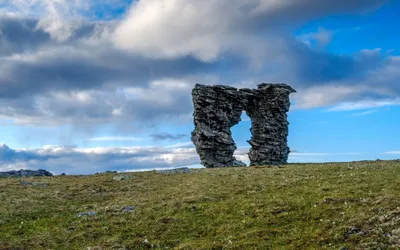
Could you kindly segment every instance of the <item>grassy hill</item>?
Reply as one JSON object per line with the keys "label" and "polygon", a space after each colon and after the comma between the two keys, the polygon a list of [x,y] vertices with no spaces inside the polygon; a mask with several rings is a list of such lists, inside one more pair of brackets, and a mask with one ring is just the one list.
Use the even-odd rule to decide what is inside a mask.
{"label": "grassy hill", "polygon": [[[368,161],[350,163],[291,164],[277,168],[260,167],[256,168],[199,169],[187,174],[164,175],[151,172],[129,173],[133,177],[118,181],[113,179],[116,174],[101,174],[89,176],[65,176],[26,178],[23,186],[17,178],[0,179],[0,249],[201,249],[400,249],[400,161]],[[88,215],[78,216],[82,212],[96,212],[93,216]],[[28,182],[40,182],[49,184],[32,186]],[[132,211],[123,211],[127,206],[135,206]]]}

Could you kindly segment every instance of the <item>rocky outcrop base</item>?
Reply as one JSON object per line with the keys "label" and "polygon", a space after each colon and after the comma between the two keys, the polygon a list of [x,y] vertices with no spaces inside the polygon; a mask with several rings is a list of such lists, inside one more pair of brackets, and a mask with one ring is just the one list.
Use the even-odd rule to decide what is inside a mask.
{"label": "rocky outcrop base", "polygon": [[14,171],[0,172],[0,177],[26,177],[43,176],[53,176],[53,174],[46,170],[38,169],[40,170],[24,170],[20,169],[22,170]]}

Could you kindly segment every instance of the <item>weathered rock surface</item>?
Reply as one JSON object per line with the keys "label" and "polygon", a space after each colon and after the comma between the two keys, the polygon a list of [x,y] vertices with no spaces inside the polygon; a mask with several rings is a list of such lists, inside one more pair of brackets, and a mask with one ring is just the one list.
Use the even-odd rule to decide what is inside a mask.
{"label": "weathered rock surface", "polygon": [[197,84],[192,91],[194,110],[194,120],[195,128],[192,134],[192,140],[200,157],[202,165],[208,168],[239,166],[245,166],[245,164],[235,159],[233,155],[236,148],[235,142],[233,140],[230,128],[240,122],[241,111],[245,111],[252,120],[252,127],[251,129],[252,137],[249,142],[251,146],[249,157],[252,165],[283,164],[287,162],[288,155],[290,151],[287,145],[288,127],[287,115],[290,105],[289,95],[296,90],[285,84],[262,84],[258,85],[258,89],[237,89],[232,87],[219,85],[215,86],[209,86]]}
{"label": "weathered rock surface", "polygon": [[163,174],[174,174],[189,173],[190,171],[190,169],[186,167],[182,168],[170,169],[158,170],[157,169],[156,173]]}
{"label": "weathered rock surface", "polygon": [[252,166],[269,165],[277,165],[287,163],[288,157],[290,150],[287,144],[288,129],[289,123],[287,119],[287,112],[289,111],[290,105],[289,94],[296,91],[289,86],[284,84],[260,84],[257,89],[251,92],[245,91],[247,100],[246,112],[252,122],[251,132],[252,136],[250,141],[248,141],[251,147],[248,155]]}
{"label": "weathered rock surface", "polygon": [[230,128],[239,123],[241,114],[244,108],[243,101],[238,90],[232,87],[218,85],[216,86],[208,86],[196,84],[192,92],[194,108],[194,119],[195,129],[192,133],[192,140],[196,147],[197,152],[200,156],[201,164],[207,168],[211,168],[232,166],[237,161],[233,155],[237,148],[231,134]]}
{"label": "weathered rock surface", "polygon": [[53,176],[53,174],[48,171],[40,169],[38,170],[24,170],[20,169],[22,170],[14,171],[0,172],[0,177],[25,177],[42,176]]}

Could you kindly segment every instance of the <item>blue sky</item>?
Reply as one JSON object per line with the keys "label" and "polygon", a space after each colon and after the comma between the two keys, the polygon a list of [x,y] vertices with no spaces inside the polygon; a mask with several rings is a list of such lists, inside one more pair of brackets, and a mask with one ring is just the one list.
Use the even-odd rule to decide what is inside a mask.
{"label": "blue sky", "polygon": [[[399,1],[371,0],[362,1],[272,0],[203,0],[177,0],[131,1],[126,0],[68,1],[51,1],[7,0],[0,7],[0,120],[1,126],[0,171],[24,168],[45,168],[55,173],[91,173],[108,170],[140,170],[181,166],[198,166],[199,160],[190,140],[190,134],[193,129],[192,118],[191,90],[195,83],[231,85],[237,87],[253,87],[262,82],[285,82],[298,90],[291,98],[289,145],[292,150],[289,160],[293,162],[313,162],[394,159],[400,158],[400,135],[398,135],[400,105],[400,37],[398,29],[400,5]],[[247,162],[250,121],[244,114],[243,121],[231,130],[238,147],[237,157]]]}

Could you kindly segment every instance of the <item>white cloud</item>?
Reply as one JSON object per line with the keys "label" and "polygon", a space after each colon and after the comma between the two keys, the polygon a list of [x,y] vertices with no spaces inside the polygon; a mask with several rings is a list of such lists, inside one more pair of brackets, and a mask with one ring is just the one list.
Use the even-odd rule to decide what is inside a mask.
{"label": "white cloud", "polygon": [[333,31],[328,30],[323,28],[319,28],[316,32],[313,32],[299,35],[297,38],[299,40],[309,46],[311,46],[312,43],[314,43],[318,46],[316,47],[323,47],[327,45],[331,42],[333,35]]}
{"label": "white cloud", "polygon": [[352,116],[356,117],[359,116],[364,116],[372,114],[377,112],[379,110],[377,109],[370,109],[372,110],[367,110],[365,111],[352,114]]}
{"label": "white cloud", "polygon": [[[127,16],[116,29],[114,36],[114,42],[119,47],[136,53],[140,53],[150,57],[159,58],[172,58],[192,55],[204,61],[211,61],[216,59],[223,49],[221,42],[223,40],[227,42],[225,46],[229,47],[229,41],[234,41],[238,38],[232,31],[234,24],[236,18],[240,22],[244,18],[243,13],[240,13],[240,7],[244,5],[244,2],[234,0],[229,3],[225,0],[207,0],[203,1],[189,0],[155,0],[151,1],[140,1],[133,5]],[[224,12],[220,11],[225,8]]]}
{"label": "white cloud", "polygon": [[364,86],[350,86],[334,84],[318,86],[297,90],[297,93],[294,93],[293,96],[295,103],[294,109],[307,109],[311,108],[327,106],[341,101],[347,98],[361,93],[366,90]]}
{"label": "white cloud", "polygon": [[[360,110],[390,106],[395,106],[400,105],[400,101],[399,97],[394,99],[382,100],[362,100],[355,102],[347,102],[341,103],[327,110],[328,111],[347,111]],[[373,112],[369,111],[368,112],[370,113],[363,113],[365,114],[369,114]]]}
{"label": "white cloud", "polygon": [[385,152],[385,154],[392,155],[400,155],[400,151],[387,151],[389,152]]}
{"label": "white cloud", "polygon": [[381,48],[377,48],[373,49],[364,49],[360,51],[360,54],[365,55],[363,56],[374,57],[379,56],[381,53]]}

